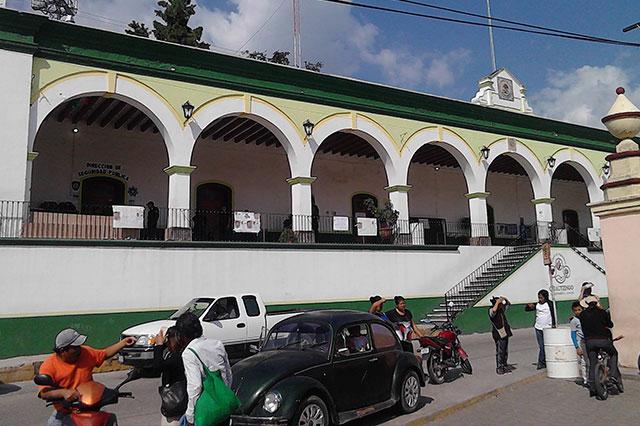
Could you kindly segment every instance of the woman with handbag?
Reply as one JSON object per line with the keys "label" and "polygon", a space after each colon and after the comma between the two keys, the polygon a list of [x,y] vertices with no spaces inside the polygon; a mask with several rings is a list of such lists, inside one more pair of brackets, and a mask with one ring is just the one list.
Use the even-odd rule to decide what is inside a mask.
{"label": "woman with handbag", "polygon": [[492,325],[492,336],[494,340],[496,348],[496,373],[499,375],[509,374],[513,371],[508,363],[508,346],[509,338],[513,335],[505,313],[506,309],[510,304],[504,296],[490,298],[490,302],[492,306],[489,310],[489,318]]}
{"label": "woman with handbag", "polygon": [[232,374],[227,353],[221,341],[207,338],[202,336],[203,332],[199,317],[188,311],[177,319],[176,324],[183,338],[184,348],[182,355],[187,383],[187,395],[188,401],[185,415],[181,418],[180,425],[193,426],[213,426],[227,423],[231,415],[239,405],[238,399],[230,388],[232,381]]}
{"label": "woman with handbag", "polygon": [[186,413],[187,403],[186,378],[182,357],[182,352],[185,345],[178,328],[174,326],[168,329],[165,334],[162,329],[156,337],[156,345],[154,349],[154,367],[161,371],[161,385],[159,388],[159,392],[161,399],[161,411],[162,415],[161,426],[175,425],[179,425],[180,418]]}

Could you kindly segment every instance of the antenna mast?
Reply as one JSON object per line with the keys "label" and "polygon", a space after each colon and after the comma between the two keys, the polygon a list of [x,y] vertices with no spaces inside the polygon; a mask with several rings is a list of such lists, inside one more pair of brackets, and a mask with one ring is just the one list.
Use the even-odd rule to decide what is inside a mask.
{"label": "antenna mast", "polygon": [[300,69],[302,65],[301,56],[301,48],[300,11],[300,4],[299,0],[293,0],[293,58],[294,66]]}
{"label": "antenna mast", "polygon": [[489,28],[489,35],[491,55],[493,71],[497,71],[496,58],[495,49],[492,24],[491,13],[490,0],[486,0],[487,8],[487,12]]}

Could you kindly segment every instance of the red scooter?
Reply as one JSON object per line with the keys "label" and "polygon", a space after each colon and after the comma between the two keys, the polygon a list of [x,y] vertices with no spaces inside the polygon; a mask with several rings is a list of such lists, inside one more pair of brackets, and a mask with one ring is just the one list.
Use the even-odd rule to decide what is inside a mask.
{"label": "red scooter", "polygon": [[453,318],[439,326],[431,323],[425,323],[433,325],[431,336],[420,337],[419,340],[423,371],[428,376],[431,383],[436,384],[442,384],[445,380],[446,373],[449,369],[460,368],[463,373],[468,374],[472,374],[472,367],[467,354],[462,347],[458,336],[461,334],[461,330],[452,323]]}
{"label": "red scooter", "polygon": [[[93,381],[81,384],[77,389],[81,396],[78,401],[68,402],[63,400],[49,401],[46,406],[56,403],[60,403],[71,411],[71,419],[74,425],[79,426],[117,426],[118,422],[115,414],[101,411],[101,408],[107,405],[116,404],[119,398],[133,398],[132,392],[120,392],[119,390],[124,384],[142,377],[142,371],[137,369],[130,370],[125,380],[113,389],[107,388],[102,384]],[[57,385],[49,375],[35,375],[34,380],[35,384],[42,386],[46,386],[57,389]]]}

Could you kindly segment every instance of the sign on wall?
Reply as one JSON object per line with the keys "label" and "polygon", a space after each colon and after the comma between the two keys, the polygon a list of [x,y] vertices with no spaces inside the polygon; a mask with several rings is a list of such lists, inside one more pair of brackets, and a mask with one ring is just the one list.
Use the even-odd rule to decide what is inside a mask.
{"label": "sign on wall", "polygon": [[123,172],[121,165],[98,162],[87,162],[85,166],[86,168],[78,173],[78,177],[83,177],[96,175],[103,176],[109,176],[119,178],[125,181],[129,181],[129,176]]}
{"label": "sign on wall", "polygon": [[144,207],[140,206],[121,206],[115,205],[112,206],[113,212],[113,228],[139,229],[144,228]]}
{"label": "sign on wall", "polygon": [[349,217],[345,216],[334,216],[333,219],[333,231],[338,232],[347,232],[350,230],[349,227]]}
{"label": "sign on wall", "polygon": [[234,232],[239,233],[259,233],[261,225],[260,218],[260,214],[251,212],[234,212]]}
{"label": "sign on wall", "polygon": [[358,217],[356,226],[357,228],[357,236],[377,236],[377,220],[374,218]]}

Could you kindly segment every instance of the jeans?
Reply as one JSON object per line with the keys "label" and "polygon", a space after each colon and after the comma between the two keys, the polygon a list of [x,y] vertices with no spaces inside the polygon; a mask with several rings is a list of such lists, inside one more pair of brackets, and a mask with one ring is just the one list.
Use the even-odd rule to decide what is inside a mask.
{"label": "jeans", "polygon": [[74,426],[72,421],[69,413],[61,413],[57,411],[54,411],[47,421],[47,426]]}
{"label": "jeans", "polygon": [[538,367],[542,366],[542,367],[546,366],[546,360],[544,346],[544,337],[543,330],[541,330],[535,329],[537,343],[539,348],[538,360],[537,363]]}
{"label": "jeans", "polygon": [[588,380],[589,362],[588,353],[585,342],[583,339],[579,341],[579,347],[582,349],[583,355],[579,357],[578,361],[580,365],[581,374],[584,384],[588,384]]}
{"label": "jeans", "polygon": [[595,379],[595,373],[598,359],[597,355],[600,348],[610,355],[609,366],[610,376],[619,382],[621,381],[621,375],[618,366],[618,353],[613,344],[612,340],[608,339],[591,339],[586,341],[586,345],[588,353],[589,365],[589,373],[588,382],[591,389],[594,389]]}
{"label": "jeans", "polygon": [[508,349],[508,337],[507,338],[495,340],[496,350],[496,368],[501,369],[507,367]]}

